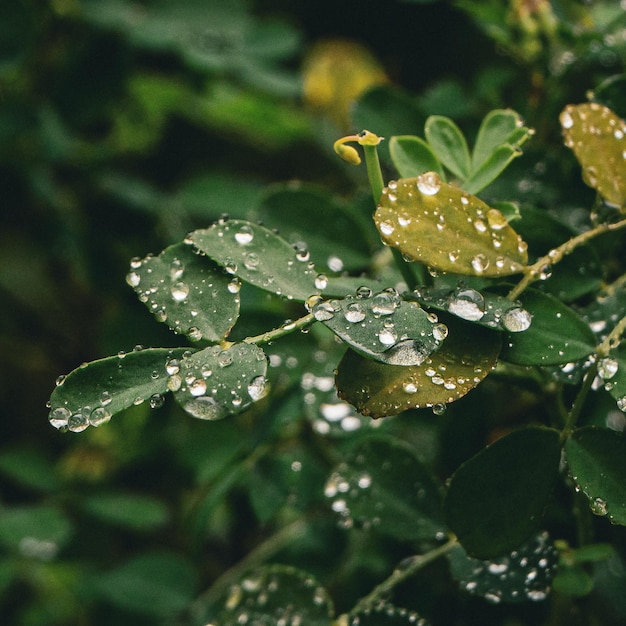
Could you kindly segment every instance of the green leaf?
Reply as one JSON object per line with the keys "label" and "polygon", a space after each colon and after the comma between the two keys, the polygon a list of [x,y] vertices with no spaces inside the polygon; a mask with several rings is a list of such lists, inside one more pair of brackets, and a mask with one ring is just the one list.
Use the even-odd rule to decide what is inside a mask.
{"label": "green leaf", "polygon": [[395,290],[386,290],[369,297],[348,296],[340,300],[320,300],[312,306],[311,310],[316,319],[332,330],[341,339],[362,355],[386,363],[398,365],[418,365],[441,344],[448,331],[444,324],[435,325],[432,318],[416,303],[403,301]]}
{"label": "green leaf", "polygon": [[484,559],[500,556],[517,548],[540,526],[542,517],[557,479],[561,452],[558,431],[544,428],[528,427],[511,433],[491,444],[459,467],[453,476],[444,503],[444,509],[447,522],[469,555]]}
{"label": "green leaf", "polygon": [[218,620],[219,626],[236,626],[247,623],[263,626],[271,626],[278,623],[293,624],[297,623],[308,626],[331,626],[331,617],[333,613],[332,600],[326,591],[310,574],[292,567],[280,565],[270,565],[258,569],[245,576],[237,583],[231,586]]}
{"label": "green leaf", "polygon": [[309,185],[298,185],[289,184],[272,187],[262,202],[259,212],[259,216],[267,228],[280,228],[281,236],[293,245],[303,246],[310,251],[312,261],[319,267],[328,266],[329,259],[340,258],[345,271],[360,270],[369,266],[370,260],[370,251],[359,223],[351,216],[347,205],[320,188]]}
{"label": "green leaf", "polygon": [[181,359],[188,348],[150,348],[128,353],[121,352],[118,356],[110,357],[84,364],[59,381],[51,396],[49,419],[52,425],[58,428],[67,428],[75,433],[84,430],[90,425],[98,426],[108,421],[111,416],[131,406],[165,393],[169,390],[167,366],[171,361]]}
{"label": "green leaf", "polygon": [[565,444],[565,451],[567,464],[572,478],[588,499],[592,512],[600,516],[606,516],[612,523],[626,525],[626,466],[624,462],[626,458],[626,440],[623,433],[597,427],[586,427],[575,431]]}
{"label": "green leaf", "polygon": [[428,118],[425,125],[425,135],[428,142],[442,164],[447,168],[457,177],[464,181],[469,175],[471,170],[471,160],[466,140],[462,132],[454,122],[445,116],[433,115]]}
{"label": "green leaf", "polygon": [[470,193],[476,194],[494,181],[511,162],[516,157],[521,156],[521,152],[519,149],[509,145],[501,145],[496,148],[480,166],[473,170],[471,174],[463,183],[463,188]]}
{"label": "green leaf", "polygon": [[545,600],[550,592],[551,583],[558,565],[559,555],[547,533],[543,531],[508,554],[488,560],[483,560],[469,557],[461,545],[457,545],[448,554],[452,574],[459,584],[460,588],[473,595],[482,597],[493,605],[502,602],[514,603]]}
{"label": "green leaf", "polygon": [[332,501],[331,508],[339,515],[342,526],[349,528],[356,524],[360,528],[373,530],[402,540],[420,540],[433,539],[446,530],[441,511],[441,495],[432,478],[407,444],[399,440],[378,436],[371,436],[357,444],[350,452],[345,461],[335,468],[327,480],[324,492]]}
{"label": "green leaf", "polygon": [[0,543],[11,550],[19,551],[26,556],[44,560],[48,560],[55,557],[60,548],[67,544],[73,532],[71,521],[57,507],[50,505],[33,505],[29,506],[0,508]]}
{"label": "green leaf", "polygon": [[428,171],[436,171],[442,180],[445,180],[445,176],[442,166],[430,146],[423,140],[417,136],[403,135],[390,137],[389,146],[390,155],[394,166],[402,178],[414,177]]}
{"label": "green leaf", "polygon": [[56,491],[60,486],[60,481],[56,474],[55,467],[42,453],[30,448],[17,448],[6,450],[0,454],[0,471],[20,484],[36,491],[49,492]]}
{"label": "green leaf", "polygon": [[607,107],[623,119],[626,119],[626,74],[620,74],[608,78],[595,88],[593,90],[590,97],[594,102]]}
{"label": "green leaf", "polygon": [[205,340],[213,342],[219,341],[228,335],[239,315],[239,294],[231,284],[232,278],[208,259],[194,253],[190,246],[183,243],[168,247],[158,256],[149,256],[141,260],[132,260],[127,280],[158,321],[164,322],[177,333],[184,333],[193,341]]}
{"label": "green leaf", "polygon": [[[344,626],[428,626],[429,623],[415,611],[397,607],[387,602],[381,602],[381,603],[369,608],[363,612],[355,613],[351,613]],[[422,2],[431,0],[412,0]]]}
{"label": "green leaf", "polygon": [[193,599],[196,584],[194,571],[189,563],[177,555],[165,552],[151,552],[132,559],[116,569],[100,574],[94,582],[95,589],[100,597],[116,606],[143,614],[158,617],[172,617],[187,607]]}
{"label": "green leaf", "polygon": [[626,122],[606,107],[593,102],[579,105],[567,105],[560,115],[560,120],[563,131],[565,145],[573,150],[582,168],[583,181],[589,186],[598,191],[608,204],[625,209],[626,201],[626,128]]}
{"label": "green leaf", "polygon": [[520,272],[527,263],[526,245],[497,209],[491,208],[478,198],[440,180],[436,172],[428,172],[417,177],[393,181],[384,189],[374,219],[384,242],[400,250],[407,259],[421,262],[442,271],[466,275],[503,276]]}
{"label": "green leaf", "polygon": [[196,247],[222,266],[230,273],[258,287],[289,299],[304,301],[311,295],[320,291],[315,285],[316,271],[308,265],[309,255],[307,250],[298,252],[287,241],[260,225],[241,220],[227,220],[216,223],[208,229],[195,231],[188,237]]}
{"label": "green leaf", "polygon": [[254,402],[262,398],[266,391],[267,362],[263,350],[254,344],[238,343],[224,349],[219,346],[211,346],[180,361],[180,369],[170,377],[168,385],[173,392],[176,400],[186,412],[199,419],[216,420],[244,411]]}
{"label": "green leaf", "polygon": [[557,575],[553,580],[553,589],[560,594],[573,597],[580,598],[587,596],[593,591],[594,583],[592,576],[580,565],[566,565],[560,567]]}
{"label": "green leaf", "polygon": [[144,494],[110,493],[104,493],[86,497],[80,505],[90,515],[104,522],[122,527],[140,531],[147,531],[156,529],[165,525],[169,518],[169,510],[162,501]]}
{"label": "green leaf", "polygon": [[553,365],[571,362],[585,358],[594,351],[596,344],[595,336],[589,327],[576,312],[552,296],[533,290],[526,290],[520,298],[524,308],[532,315],[532,322],[529,328],[523,332],[508,333],[503,343],[502,359],[519,365]]}
{"label": "green leaf", "polygon": [[499,147],[508,144],[512,147],[517,143],[521,143],[519,136],[519,130],[524,128],[520,117],[515,111],[504,109],[497,109],[488,113],[482,121],[472,153],[472,172],[476,172],[493,154]]}
{"label": "green leaf", "polygon": [[430,354],[422,364],[417,366],[388,365],[367,359],[350,350],[346,352],[337,369],[336,380],[339,397],[356,407],[359,412],[376,418],[397,414],[407,409],[429,407],[450,403],[464,396],[481,382],[495,366],[500,348],[499,334],[480,327],[452,319],[445,321],[450,333],[438,350]]}

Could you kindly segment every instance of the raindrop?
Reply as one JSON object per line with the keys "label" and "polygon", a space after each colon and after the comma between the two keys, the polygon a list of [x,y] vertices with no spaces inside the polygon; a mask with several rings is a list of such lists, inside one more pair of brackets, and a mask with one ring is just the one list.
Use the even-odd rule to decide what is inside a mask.
{"label": "raindrop", "polygon": [[448,304],[448,311],[460,318],[470,321],[478,321],[485,315],[485,306],[484,297],[477,291],[473,289],[461,289],[455,293],[453,297]]}
{"label": "raindrop", "polygon": [[126,279],[127,284],[134,288],[138,287],[141,281],[141,277],[139,273],[135,272],[131,272],[127,274]]}
{"label": "raindrop", "polygon": [[344,312],[344,316],[347,321],[351,323],[357,323],[362,321],[365,319],[366,315],[363,305],[358,302],[353,302],[349,304]]}
{"label": "raindrop", "polygon": [[378,338],[381,344],[386,346],[390,346],[394,345],[397,340],[397,335],[392,328],[383,328],[378,334]]}
{"label": "raindrop", "polygon": [[61,375],[57,377],[55,381],[55,385],[58,387],[63,385],[65,381],[66,377],[66,375]]}
{"label": "raindrop", "polygon": [[226,367],[232,364],[233,360],[232,354],[226,350],[222,350],[218,355],[218,363],[220,367]]}
{"label": "raindrop", "polygon": [[163,394],[155,393],[149,399],[149,404],[150,408],[155,409],[159,409],[164,405],[165,401],[165,397]]}
{"label": "raindrop", "polygon": [[433,326],[432,333],[435,340],[439,341],[443,341],[447,337],[448,333],[448,327],[442,323],[438,323]]}
{"label": "raindrop", "polygon": [[400,299],[397,293],[388,291],[379,292],[372,300],[371,309],[375,316],[385,316],[393,314],[400,303]]}
{"label": "raindrop", "polygon": [[598,369],[598,374],[603,380],[607,380],[612,378],[617,372],[619,368],[619,364],[617,360],[609,357],[606,357],[599,360],[597,365]]}
{"label": "raindrop", "polygon": [[387,235],[388,236],[394,233],[395,228],[391,222],[387,221],[382,221],[379,225],[380,230],[383,235]]}
{"label": "raindrop", "polygon": [[552,275],[552,268],[549,264],[545,264],[539,269],[538,276],[539,280],[543,281],[549,279]]}
{"label": "raindrop", "polygon": [[330,270],[334,272],[339,272],[343,270],[344,264],[342,259],[337,256],[333,255],[327,259],[327,264]]}
{"label": "raindrop", "polygon": [[315,287],[316,289],[323,290],[327,287],[328,283],[328,277],[324,274],[318,274],[315,279],[314,281]]}
{"label": "raindrop", "polygon": [[320,301],[312,306],[312,312],[314,316],[317,321],[325,321],[329,320],[333,318],[335,313],[334,309],[332,305],[329,301]]}
{"label": "raindrop", "polygon": [[617,406],[622,412],[626,412],[626,396],[622,396],[616,400]]}
{"label": "raindrop", "polygon": [[249,225],[245,224],[240,227],[240,228],[235,234],[235,241],[240,245],[246,245],[251,243],[254,238],[254,234],[252,229]]}
{"label": "raindrop", "polygon": [[600,516],[606,516],[608,512],[608,507],[606,501],[601,498],[596,498],[590,503],[590,507],[593,514]]}
{"label": "raindrop", "polygon": [[500,230],[508,224],[507,220],[503,214],[497,209],[492,208],[488,210],[487,219],[489,226],[492,230]]}
{"label": "raindrop", "polygon": [[366,299],[371,297],[372,295],[372,291],[369,287],[365,286],[361,286],[357,288],[356,293],[357,298],[362,299]]}
{"label": "raindrop", "polygon": [[424,362],[429,353],[425,349],[423,344],[417,340],[410,339],[399,342],[385,352],[385,363],[392,365],[401,365],[408,366],[419,365]]}
{"label": "raindrop", "polygon": [[408,381],[403,384],[403,389],[405,393],[409,394],[413,394],[417,392],[418,388],[414,381]]}
{"label": "raindrop", "polygon": [[437,403],[432,406],[432,413],[439,416],[444,414],[446,409],[446,404],[444,403]]}
{"label": "raindrop", "polygon": [[199,341],[202,339],[203,335],[202,331],[197,327],[193,326],[188,329],[187,334],[190,340],[195,341]]}
{"label": "raindrop", "polygon": [[489,265],[489,260],[482,254],[478,254],[473,257],[471,261],[471,265],[474,270],[477,274],[481,274],[488,269]]}
{"label": "raindrop", "polygon": [[228,284],[227,288],[230,293],[235,294],[239,292],[241,287],[241,281],[237,278],[233,278]]}
{"label": "raindrop", "polygon": [[172,281],[179,280],[182,276],[184,272],[184,264],[178,259],[173,259],[170,265],[170,277]]}
{"label": "raindrop", "polygon": [[67,427],[70,431],[75,432],[81,432],[85,430],[89,425],[89,421],[87,415],[80,411],[70,415],[67,422]]}
{"label": "raindrop", "polygon": [[253,378],[247,388],[248,394],[253,401],[257,401],[262,398],[266,395],[266,379],[263,375],[256,376],[258,377]]}
{"label": "raindrop", "polygon": [[205,382],[203,378],[199,378],[193,380],[189,385],[189,392],[194,396],[203,396],[206,392],[207,387]]}
{"label": "raindrop", "polygon": [[207,396],[200,396],[189,401],[184,404],[184,410],[194,417],[199,419],[212,420],[218,419],[222,416],[222,412],[218,403],[214,398]]}
{"label": "raindrop", "polygon": [[255,253],[251,252],[246,254],[244,260],[244,265],[247,270],[253,271],[257,269],[259,264],[259,256]]}
{"label": "raindrop", "polygon": [[571,129],[574,124],[574,120],[570,112],[567,107],[560,115],[560,123],[564,129]]}
{"label": "raindrop", "polygon": [[181,281],[176,281],[171,287],[171,296],[175,302],[183,302],[187,297],[189,293],[189,286],[185,283]]}
{"label": "raindrop", "polygon": [[51,425],[55,428],[59,429],[64,428],[68,426],[68,421],[71,415],[70,410],[65,407],[58,407],[50,411],[48,419]]}
{"label": "raindrop", "polygon": [[140,257],[133,257],[130,262],[130,268],[133,269],[138,269],[142,266],[142,261]]}
{"label": "raindrop", "polygon": [[430,196],[437,194],[441,187],[441,181],[437,173],[432,171],[421,174],[417,177],[417,188],[422,194]]}
{"label": "raindrop", "polygon": [[166,371],[169,375],[173,375],[179,373],[180,369],[180,360],[173,358],[166,361]]}
{"label": "raindrop", "polygon": [[526,310],[519,307],[513,307],[505,312],[502,318],[501,322],[504,328],[510,332],[522,332],[526,330],[530,327],[532,320],[532,315]]}
{"label": "raindrop", "polygon": [[101,425],[110,421],[111,417],[111,413],[105,408],[101,406],[94,409],[90,414],[89,419],[89,423],[93,426],[97,427]]}

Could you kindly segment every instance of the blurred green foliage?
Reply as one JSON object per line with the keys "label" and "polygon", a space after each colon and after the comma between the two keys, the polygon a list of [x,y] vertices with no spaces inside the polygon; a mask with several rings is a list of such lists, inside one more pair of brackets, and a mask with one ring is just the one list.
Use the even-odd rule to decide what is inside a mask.
{"label": "blurred green foliage", "polygon": [[[276,344],[273,359],[285,362],[272,385],[284,392],[231,419],[208,424],[190,418],[172,402],[155,411],[145,403],[128,409],[113,425],[74,436],[58,434],[47,425],[45,404],[56,377],[82,362],[142,345],[170,345],[178,340],[148,316],[124,281],[129,258],[157,251],[226,214],[284,228],[293,191],[301,189],[324,216],[340,205],[345,225],[329,225],[329,240],[316,246],[331,257],[332,242],[362,229],[364,244],[354,241],[349,270],[357,270],[366,260],[377,232],[359,220],[367,201],[362,172],[347,168],[330,152],[333,141],[344,132],[367,128],[387,136],[420,133],[429,114],[450,115],[471,138],[489,109],[511,107],[537,131],[528,152],[491,186],[486,195],[518,202],[525,217],[519,232],[540,251],[552,245],[550,235],[580,231],[594,194],[582,184],[576,159],[562,148],[556,118],[566,103],[583,101],[589,89],[623,118],[626,108],[623,79],[604,80],[625,72],[626,21],[623,3],[609,0],[592,3],[567,1],[344,2],[339,16],[336,2],[290,3],[280,1],[202,0],[128,2],[120,0],[21,0],[0,5],[0,265],[3,437],[0,446],[0,622],[19,625],[206,623],[231,585],[249,567],[271,561],[307,569],[331,591],[337,613],[349,609],[387,575],[407,553],[406,538],[338,529],[323,492],[327,477],[373,422],[362,417],[354,437],[314,428],[320,407],[331,396],[327,384],[342,348],[326,336],[319,338],[326,350],[312,353],[306,337],[291,337],[285,355]],[[597,559],[572,559],[563,565],[568,577],[547,603],[492,606],[460,593],[446,570],[437,565],[395,590],[396,604],[427,615],[432,624],[623,624],[626,538],[622,529],[595,518],[587,523],[615,550]],[[488,382],[442,416],[416,409],[379,426],[388,435],[403,439],[431,472],[444,479],[497,435],[532,417],[542,419],[545,399],[527,376],[515,387]],[[328,75],[326,87],[338,95],[327,110],[305,97],[304,79],[312,70],[314,44],[340,38],[362,43],[372,89],[345,99],[341,74]],[[576,298],[625,271],[618,257],[600,278],[594,249],[577,251],[585,258],[560,266],[544,289]],[[255,292],[248,335],[284,322],[283,304]],[[547,519],[574,546],[581,538],[566,511],[570,494],[560,494]],[[584,422],[625,426],[608,393],[594,399]],[[288,569],[278,571],[299,595],[314,598],[315,588]],[[570,277],[583,265],[587,273],[584,289],[572,295]],[[608,237],[602,255],[618,252],[621,240]],[[302,413],[300,383],[311,399]],[[388,621],[409,619],[388,610]],[[306,214],[289,225],[296,234]],[[383,167],[392,165],[383,143]],[[313,378],[301,381],[304,365]]]}

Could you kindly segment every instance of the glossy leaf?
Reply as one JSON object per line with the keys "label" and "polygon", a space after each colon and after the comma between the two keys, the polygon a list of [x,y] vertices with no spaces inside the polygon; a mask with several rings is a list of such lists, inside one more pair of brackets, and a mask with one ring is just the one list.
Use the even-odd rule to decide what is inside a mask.
{"label": "glossy leaf", "polygon": [[194,253],[190,246],[181,243],[169,247],[158,256],[149,256],[140,261],[133,259],[127,281],[158,320],[164,322],[176,332],[185,334],[193,341],[205,340],[216,342],[227,336],[239,316],[239,294],[228,288],[233,278],[208,259]]}
{"label": "glossy leaf", "polygon": [[589,327],[576,312],[552,296],[533,290],[526,290],[520,298],[523,306],[532,316],[532,323],[526,331],[519,333],[508,333],[503,343],[502,359],[519,365],[552,365],[570,362],[585,358],[594,351],[596,344],[595,336]]}
{"label": "glossy leaf", "polygon": [[543,514],[557,480],[561,451],[558,431],[544,428],[528,427],[511,433],[491,444],[459,467],[452,477],[444,503],[446,521],[469,555],[484,559],[500,556],[517,548],[540,526]]}
{"label": "glossy leaf", "polygon": [[167,365],[173,359],[180,359],[188,349],[184,348],[151,348],[126,353],[85,364],[67,375],[54,390],[51,396],[49,418],[51,424],[57,428],[67,428],[72,431],[79,432],[91,425],[99,425],[109,420],[111,416],[129,407],[143,402],[158,394],[163,394],[169,391]]}
{"label": "glossy leaf", "polygon": [[341,525],[349,529],[354,525],[405,540],[417,540],[434,539],[446,529],[441,512],[441,495],[435,483],[409,446],[399,440],[377,436],[365,439],[352,449],[346,460],[336,467],[327,480],[324,493],[332,501],[331,508],[339,515]]}
{"label": "glossy leaf", "polygon": [[216,420],[244,411],[254,402],[263,397],[267,391],[266,384],[267,362],[263,350],[254,344],[237,343],[224,350],[221,346],[211,346],[180,361],[178,370],[169,376],[168,386],[174,393],[175,399],[187,413],[199,419]]}
{"label": "glossy leaf", "polygon": [[409,610],[401,607],[397,607],[387,602],[381,602],[364,611],[357,613],[351,613],[344,626],[428,626],[429,623],[415,611]]}
{"label": "glossy leaf", "polygon": [[445,180],[445,175],[441,164],[429,145],[419,137],[407,135],[392,136],[389,142],[389,151],[394,166],[402,178],[415,177],[422,173],[429,171],[436,171],[442,180]]}
{"label": "glossy leaf", "polygon": [[623,433],[597,427],[585,427],[574,432],[565,445],[566,460],[571,477],[587,498],[592,512],[600,516],[605,516],[613,523],[626,525],[626,466],[624,462],[626,455],[626,440]]}
{"label": "glossy leaf", "polygon": [[260,225],[242,220],[227,220],[216,224],[210,228],[193,232],[189,238],[196,247],[222,266],[230,273],[258,287],[289,299],[304,301],[311,295],[320,291],[315,285],[316,271],[308,266],[308,253],[298,255],[294,247],[282,238]]}
{"label": "glossy leaf", "polygon": [[82,509],[92,516],[106,523],[140,531],[147,531],[165,526],[169,518],[169,511],[163,502],[152,497],[142,494],[116,493],[103,493],[89,496],[81,503]]}
{"label": "glossy leaf", "polygon": [[459,584],[460,588],[475,596],[479,596],[493,604],[504,602],[515,603],[529,601],[540,601],[546,599],[551,589],[551,582],[557,570],[559,555],[547,533],[543,531],[508,554],[488,560],[483,560],[469,557],[461,545],[455,546],[448,554],[452,574]]}
{"label": "glossy leaf", "polygon": [[447,334],[447,327],[440,325],[436,326],[430,317],[417,303],[403,301],[395,290],[386,290],[369,297],[348,296],[340,300],[321,300],[311,308],[314,316],[357,352],[381,362],[398,365],[417,365],[423,362],[430,353],[437,349]]}
{"label": "glossy leaf", "polygon": [[500,348],[500,338],[498,333],[452,319],[446,321],[449,333],[439,350],[430,354],[421,365],[415,366],[388,365],[367,359],[350,350],[345,354],[338,367],[336,378],[339,397],[356,407],[359,412],[376,418],[396,414],[408,409],[430,407],[448,404],[464,396],[481,382],[495,366]]}
{"label": "glossy leaf", "polygon": [[430,146],[437,156],[441,163],[457,177],[464,181],[469,175],[471,170],[471,161],[467,143],[463,134],[456,124],[445,116],[433,115],[426,120],[425,129],[425,136]]}
{"label": "glossy leaf", "polygon": [[158,617],[172,617],[186,608],[193,599],[196,584],[194,571],[189,563],[177,555],[165,552],[151,552],[135,558],[114,569],[99,575],[94,582],[95,590],[101,598],[116,606],[142,614]]}
{"label": "glossy leaf", "polygon": [[340,258],[344,269],[349,271],[358,270],[368,267],[370,251],[360,222],[354,219],[347,205],[320,188],[309,185],[300,185],[289,184],[272,187],[263,200],[258,212],[259,217],[267,228],[280,228],[280,235],[291,244],[302,247],[310,252],[311,260],[320,268],[328,267],[333,258]]}
{"label": "glossy leaf", "polygon": [[73,533],[72,525],[70,521],[60,509],[54,506],[44,504],[15,507],[0,507],[0,544],[13,551],[19,551],[26,556],[47,560],[53,558],[57,553],[70,539]]}
{"label": "glossy leaf", "polygon": [[219,626],[236,626],[240,624],[255,624],[266,626],[280,623],[313,626],[331,626],[331,617],[333,613],[333,604],[329,595],[310,574],[292,567],[280,565],[268,565],[260,568],[248,574],[231,586],[218,620]]}
{"label": "glossy leaf", "polygon": [[598,376],[603,382],[605,388],[615,400],[618,408],[622,411],[626,411],[626,347],[619,346],[618,348],[613,350],[609,356],[605,357],[599,358],[597,362],[598,370]]}
{"label": "glossy leaf", "polygon": [[482,200],[440,180],[436,173],[428,172],[417,177],[393,181],[384,189],[375,216],[375,221],[384,242],[400,250],[407,259],[424,263],[439,270],[465,275],[492,276],[504,276],[520,272],[527,263],[526,246],[499,211],[488,206]]}
{"label": "glossy leaf", "polygon": [[558,574],[553,581],[553,587],[555,591],[562,595],[580,598],[587,596],[593,591],[594,583],[592,576],[580,565],[567,565],[560,567]]}
{"label": "glossy leaf", "polygon": [[623,208],[626,204],[626,122],[606,107],[595,103],[587,103],[578,105],[567,105],[560,115],[560,120],[563,131],[565,145],[573,150],[582,168],[583,179],[586,184],[598,191],[608,204]]}
{"label": "glossy leaf", "polygon": [[485,116],[479,129],[472,155],[472,171],[476,172],[491,156],[501,145],[508,145],[512,147],[521,142],[520,129],[526,130],[522,135],[527,135],[529,129],[524,129],[521,119],[515,111],[506,109],[498,109],[492,111]]}

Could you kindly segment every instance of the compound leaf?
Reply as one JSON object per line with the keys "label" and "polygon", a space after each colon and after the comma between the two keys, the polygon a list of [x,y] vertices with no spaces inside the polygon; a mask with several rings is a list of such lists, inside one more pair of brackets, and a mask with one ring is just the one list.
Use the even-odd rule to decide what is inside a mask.
{"label": "compound leaf", "polygon": [[414,177],[427,171],[436,171],[442,180],[445,180],[445,175],[441,164],[431,148],[425,141],[416,136],[403,135],[401,136],[394,136],[390,139],[389,146],[390,155],[394,166],[402,178]]}
{"label": "compound leaf", "polygon": [[428,142],[442,164],[447,168],[457,177],[464,181],[469,175],[471,170],[471,161],[467,143],[463,134],[456,124],[448,118],[443,116],[433,115],[426,120],[425,129],[425,135]]}
{"label": "compound leaf", "polygon": [[561,452],[558,431],[544,428],[528,427],[511,433],[491,444],[459,467],[453,476],[444,503],[444,509],[447,522],[469,555],[484,559],[500,556],[520,546],[540,525],[542,516],[557,479]]}

